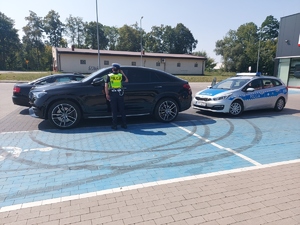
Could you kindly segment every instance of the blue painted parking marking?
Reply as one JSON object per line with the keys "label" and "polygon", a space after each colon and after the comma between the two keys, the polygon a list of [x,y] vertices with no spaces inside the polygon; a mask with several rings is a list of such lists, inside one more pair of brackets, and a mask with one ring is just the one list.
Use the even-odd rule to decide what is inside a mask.
{"label": "blue painted parking marking", "polygon": [[[300,131],[300,117],[285,115],[281,115],[279,119],[264,117],[221,119],[207,119],[195,121],[179,121],[167,124],[163,123],[143,124],[130,125],[128,130],[111,131],[109,127],[99,127],[64,130],[55,130],[0,133],[0,207],[39,201],[105,190],[139,184],[189,176],[249,167],[291,160],[300,159],[299,140],[298,135]],[[294,134],[286,135],[287,130],[293,130]]]}

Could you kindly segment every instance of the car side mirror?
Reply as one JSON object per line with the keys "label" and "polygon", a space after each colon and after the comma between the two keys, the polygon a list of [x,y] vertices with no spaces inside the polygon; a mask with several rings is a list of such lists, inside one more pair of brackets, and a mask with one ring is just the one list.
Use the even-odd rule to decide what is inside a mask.
{"label": "car side mirror", "polygon": [[104,82],[103,78],[95,78],[92,82],[91,84],[95,86],[99,86],[103,84],[104,84]]}
{"label": "car side mirror", "polygon": [[252,92],[256,90],[253,88],[247,88],[246,91],[248,92]]}

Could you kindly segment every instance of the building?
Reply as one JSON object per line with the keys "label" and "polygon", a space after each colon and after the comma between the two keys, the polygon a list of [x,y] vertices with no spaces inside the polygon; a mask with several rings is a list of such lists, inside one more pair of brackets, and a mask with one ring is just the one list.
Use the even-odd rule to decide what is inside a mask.
{"label": "building", "polygon": [[275,74],[280,78],[286,83],[288,87],[300,88],[300,13],[295,14],[281,18],[280,23],[278,41],[276,54],[275,65]]}
{"label": "building", "polygon": [[[141,66],[153,68],[165,71],[177,75],[204,75],[206,57],[204,57],[186,54],[175,54],[151,53],[143,52],[143,55],[139,52],[100,50],[100,67],[102,68],[111,66],[112,63],[118,63],[122,65]],[[89,49],[65,48],[60,48],[52,47],[53,63],[53,69],[54,71],[82,73],[87,74],[91,73],[98,69],[98,50]]]}

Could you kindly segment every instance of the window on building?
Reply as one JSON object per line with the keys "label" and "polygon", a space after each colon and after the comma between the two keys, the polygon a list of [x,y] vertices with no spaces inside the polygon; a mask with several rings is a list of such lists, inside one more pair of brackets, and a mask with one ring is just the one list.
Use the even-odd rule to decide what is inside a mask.
{"label": "window on building", "polygon": [[104,63],[104,65],[109,65],[109,61],[107,60],[105,60]]}
{"label": "window on building", "polygon": [[181,63],[177,63],[177,67],[181,67]]}
{"label": "window on building", "polygon": [[160,67],[158,66],[160,66],[160,62],[156,62],[156,66]]}
{"label": "window on building", "polygon": [[198,67],[198,63],[196,63],[195,62],[194,67]]}
{"label": "window on building", "polygon": [[136,66],[136,62],[132,62],[131,64],[132,66]]}
{"label": "window on building", "polygon": [[86,60],[80,60],[80,64],[86,64]]}

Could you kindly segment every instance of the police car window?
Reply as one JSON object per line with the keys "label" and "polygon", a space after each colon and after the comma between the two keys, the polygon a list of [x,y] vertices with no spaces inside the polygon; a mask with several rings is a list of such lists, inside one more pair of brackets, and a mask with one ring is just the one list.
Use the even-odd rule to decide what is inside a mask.
{"label": "police car window", "polygon": [[270,79],[263,79],[263,88],[265,89],[270,88],[274,86],[272,80]]}

